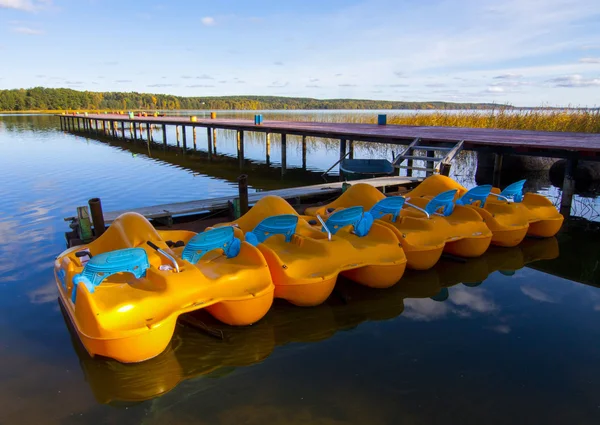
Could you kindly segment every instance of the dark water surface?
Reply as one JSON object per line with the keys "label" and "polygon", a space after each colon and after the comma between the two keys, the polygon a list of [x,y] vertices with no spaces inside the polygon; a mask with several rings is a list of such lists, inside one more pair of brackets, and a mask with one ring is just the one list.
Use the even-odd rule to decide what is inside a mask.
{"label": "dark water surface", "polygon": [[[179,324],[169,350],[153,360],[138,365],[123,365],[108,359],[91,359],[70,333],[59,308],[52,268],[54,257],[64,249],[65,218],[91,197],[100,196],[107,210],[236,194],[235,178],[239,172],[233,134],[218,133],[218,152],[225,155],[216,165],[175,153],[116,143],[111,144],[60,132],[56,118],[41,116],[0,116],[0,424],[9,424],[412,424],[599,423],[600,417],[600,289],[600,236],[598,223],[576,218],[569,220],[555,239],[529,240],[512,249],[491,248],[483,257],[462,263],[445,260],[427,272],[408,272],[398,285],[386,290],[372,290],[341,280],[333,296],[321,307],[301,309],[278,301],[263,321],[249,328],[235,329],[221,325],[201,315],[201,319],[224,330],[226,341],[221,341]],[[326,141],[310,141],[306,172],[301,169],[300,141],[288,140],[288,159],[293,169],[282,181],[277,167],[279,143],[273,140],[272,167],[265,165],[265,148],[259,137],[246,137],[250,183],[256,190],[318,182],[319,176],[339,155],[336,145]],[[465,153],[453,171],[456,178],[472,186],[475,162],[472,155]],[[357,156],[389,157],[392,147],[357,145]],[[598,199],[579,198],[581,215],[593,218]],[[530,188],[557,198],[557,191],[543,179],[530,182]],[[198,147],[205,150],[206,134],[198,131]]]}

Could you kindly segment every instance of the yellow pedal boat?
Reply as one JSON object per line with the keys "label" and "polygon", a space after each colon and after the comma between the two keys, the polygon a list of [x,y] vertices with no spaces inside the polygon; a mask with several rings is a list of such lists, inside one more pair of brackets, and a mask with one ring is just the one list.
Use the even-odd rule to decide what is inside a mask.
{"label": "yellow pedal boat", "polygon": [[275,288],[275,297],[284,299],[298,306],[313,306],[323,303],[331,293],[337,278],[340,273],[363,285],[380,288],[392,286],[402,277],[406,266],[406,257],[393,232],[384,226],[373,222],[369,215],[356,210],[351,217],[338,217],[341,221],[328,224],[329,233],[312,227],[283,199],[275,196],[266,196],[257,202],[250,211],[234,222],[222,225],[235,227],[237,237],[256,245],[268,263]]}
{"label": "yellow pedal boat", "polygon": [[417,270],[429,269],[437,263],[443,251],[456,255],[467,257],[475,257],[483,254],[490,244],[491,233],[478,214],[463,206],[454,206],[452,202],[453,197],[447,194],[437,199],[419,199],[407,204],[404,197],[387,197],[371,185],[359,183],[350,187],[336,200],[324,206],[307,208],[304,214],[314,217],[326,217],[339,210],[358,205],[369,211],[378,221],[394,231],[404,250],[408,260],[408,267]]}
{"label": "yellow pedal boat", "polygon": [[[444,191],[457,190],[457,202],[474,209],[480,214],[494,235],[491,243],[496,245],[509,247],[518,245],[526,235],[538,237],[552,237],[559,231],[564,219],[550,200],[541,195],[532,193],[523,193],[524,179],[508,186],[503,190],[486,185],[469,190],[448,177],[440,175],[433,175],[426,179],[407,195],[413,202],[415,198],[435,196]],[[488,196],[481,196],[487,190]],[[469,199],[472,194],[476,195]]]}
{"label": "yellow pedal boat", "polygon": [[[231,325],[249,325],[261,319],[268,311],[273,301],[274,289],[267,263],[257,248],[234,237],[234,231],[231,227],[213,230],[197,234],[185,231],[158,231],[142,216],[136,213],[125,213],[116,219],[102,236],[89,244],[72,248],[62,253],[55,261],[55,274],[61,302],[81,341],[91,355],[102,355],[126,363],[139,362],[156,356],[166,348],[172,336],[177,317],[181,314],[203,308],[219,320]],[[179,247],[172,249],[166,244],[167,240],[177,240]]]}

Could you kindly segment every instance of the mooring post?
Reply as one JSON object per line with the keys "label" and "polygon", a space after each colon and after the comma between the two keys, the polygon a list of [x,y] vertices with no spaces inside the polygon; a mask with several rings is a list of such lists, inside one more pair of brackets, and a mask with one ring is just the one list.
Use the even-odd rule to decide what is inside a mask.
{"label": "mooring post", "polygon": [[348,146],[348,153],[349,151],[348,158],[350,159],[354,159],[354,141],[349,141]]}
{"label": "mooring post", "polygon": [[237,133],[237,151],[240,169],[242,169],[244,164],[244,133],[242,130],[238,130]]}
{"label": "mooring post", "polygon": [[212,129],[209,127],[206,128],[207,132],[207,148],[208,156],[209,160],[212,160],[212,139],[211,141],[212,135]]}
{"label": "mooring post", "polygon": [[102,207],[101,202],[99,198],[91,198],[88,202],[90,209],[93,227],[94,227],[94,236],[97,238],[103,234],[105,230],[105,223],[103,215]]}
{"label": "mooring post", "polygon": [[346,154],[347,146],[347,140],[345,139],[341,139],[340,142],[340,149],[339,158],[340,162],[339,177],[339,181],[344,181],[344,177],[343,172],[341,168],[341,161],[345,158]]}
{"label": "mooring post", "polygon": [[244,215],[248,210],[248,179],[247,181],[248,176],[245,174],[243,174],[238,177],[239,203],[240,215]]}
{"label": "mooring post", "polygon": [[501,183],[501,173],[502,167],[503,155],[499,153],[496,153],[495,156],[492,182],[494,187],[500,187]]}
{"label": "mooring post", "polygon": [[307,157],[307,151],[306,136],[303,135],[302,138],[302,169],[305,170],[306,170]]}
{"label": "mooring post", "polygon": [[281,135],[281,172],[282,176],[286,173],[287,169],[287,136],[285,133]]}
{"label": "mooring post", "polygon": [[271,144],[271,140],[270,133],[266,132],[268,133],[265,133],[266,139],[266,164],[269,165],[270,165]]}
{"label": "mooring post", "polygon": [[163,147],[166,151],[167,147],[167,139],[166,126],[164,123],[162,126],[162,137]]}
{"label": "mooring post", "polygon": [[193,150],[196,151],[197,149],[197,131],[195,126],[193,126]]}
{"label": "mooring post", "polygon": [[574,194],[575,186],[575,172],[577,168],[578,162],[577,158],[568,158],[565,166],[565,170],[562,188],[561,205],[560,209],[560,213],[567,218],[570,217],[571,212],[572,200]]}

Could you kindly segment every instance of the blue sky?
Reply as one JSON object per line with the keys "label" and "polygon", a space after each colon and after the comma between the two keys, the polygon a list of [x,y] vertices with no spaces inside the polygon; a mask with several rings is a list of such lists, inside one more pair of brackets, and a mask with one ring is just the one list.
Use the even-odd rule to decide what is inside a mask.
{"label": "blue sky", "polygon": [[0,89],[40,86],[103,91],[134,91],[196,96],[213,95],[275,95],[326,98],[360,98],[392,100],[504,102],[522,106],[560,105],[600,106],[600,0],[345,0],[246,0],[177,1],[49,0],[0,0]]}

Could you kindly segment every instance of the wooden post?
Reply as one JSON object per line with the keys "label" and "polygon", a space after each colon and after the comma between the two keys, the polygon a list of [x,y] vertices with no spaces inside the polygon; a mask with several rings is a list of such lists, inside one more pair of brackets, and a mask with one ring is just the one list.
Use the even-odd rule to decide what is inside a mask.
{"label": "wooden post", "polygon": [[246,174],[243,174],[238,177],[239,201],[240,216],[245,214],[248,210],[248,183]]}
{"label": "wooden post", "polygon": [[186,126],[182,126],[182,145],[183,153],[185,156],[187,152],[187,148],[186,131]]}
{"label": "wooden post", "polygon": [[217,152],[217,130],[215,127],[213,130],[213,139],[212,137],[213,143],[213,152],[216,156]]}
{"label": "wooden post", "polygon": [[146,128],[147,142],[149,143],[151,138],[150,131],[150,125],[147,123],[145,124]]}
{"label": "wooden post", "polygon": [[[430,168],[433,169],[434,167],[434,161],[428,158],[434,158],[435,156],[435,151],[431,150],[427,150],[426,153],[426,155],[428,159],[426,162],[426,168]],[[433,173],[433,171],[426,171],[426,176],[431,176]]]}
{"label": "wooden post", "polygon": [[164,123],[162,126],[162,133],[163,143],[163,147],[166,151],[167,147],[167,139],[166,126]]}
{"label": "wooden post", "polygon": [[237,133],[237,151],[240,169],[242,169],[244,164],[244,133],[242,130],[238,130]]}
{"label": "wooden post", "polygon": [[495,156],[494,166],[493,173],[493,178],[492,182],[494,187],[500,187],[501,183],[501,175],[502,167],[503,155],[499,153],[496,153]]}
{"label": "wooden post", "polygon": [[179,126],[176,125],[175,127],[176,129],[176,135],[177,147],[181,146],[180,145],[179,127]]}
{"label": "wooden post", "polygon": [[440,166],[440,175],[446,176],[448,177],[450,173],[451,168],[451,164],[442,162],[442,163]]}
{"label": "wooden post", "polygon": [[130,134],[130,138],[133,140],[135,140],[134,135],[134,127],[133,123],[130,123],[129,128]]}
{"label": "wooden post", "polygon": [[149,138],[148,140],[149,142],[153,142],[153,132],[154,128],[153,124],[148,125],[150,126]]}
{"label": "wooden post", "polygon": [[406,169],[407,177],[412,177],[413,171],[412,169],[413,165],[413,161],[412,159],[408,159],[407,162],[407,166],[408,168]]}
{"label": "wooden post", "polygon": [[122,139],[125,140],[126,140],[125,133],[125,126],[124,121],[122,121],[120,122],[121,126]]}
{"label": "wooden post", "polygon": [[341,161],[345,158],[347,147],[347,140],[345,139],[341,139],[340,142],[340,150],[339,154],[340,164],[339,177],[339,181],[344,181],[344,177],[343,172],[341,169]]}
{"label": "wooden post", "polygon": [[574,158],[568,158],[565,166],[565,170],[562,188],[561,204],[560,209],[560,213],[567,218],[570,217],[571,212],[572,200],[574,194],[575,186],[575,174],[578,164],[578,160]]}
{"label": "wooden post", "polygon": [[271,138],[270,137],[270,133],[265,133],[266,139],[266,164],[269,165],[270,165],[270,153],[271,147],[270,142]]}
{"label": "wooden post", "polygon": [[195,152],[197,149],[197,133],[196,128],[197,127],[193,126],[193,148]]}
{"label": "wooden post", "polygon": [[78,131],[81,131],[80,122],[81,121],[79,117],[77,119],[77,127]]}
{"label": "wooden post", "polygon": [[207,148],[208,156],[209,160],[212,160],[212,139],[211,141],[212,135],[212,129],[209,127],[206,128],[207,132]]}
{"label": "wooden post", "polygon": [[117,123],[116,121],[112,121],[111,123],[112,131],[112,137],[116,139],[116,133]]}
{"label": "wooden post", "polygon": [[281,135],[281,172],[282,176],[285,175],[287,167],[287,136],[285,133]]}
{"label": "wooden post", "polygon": [[306,136],[302,136],[302,169],[305,170],[306,170],[307,162],[307,151]]}
{"label": "wooden post", "polygon": [[348,158],[350,159],[354,159],[354,143],[353,141],[349,141],[348,148],[349,153]]}

